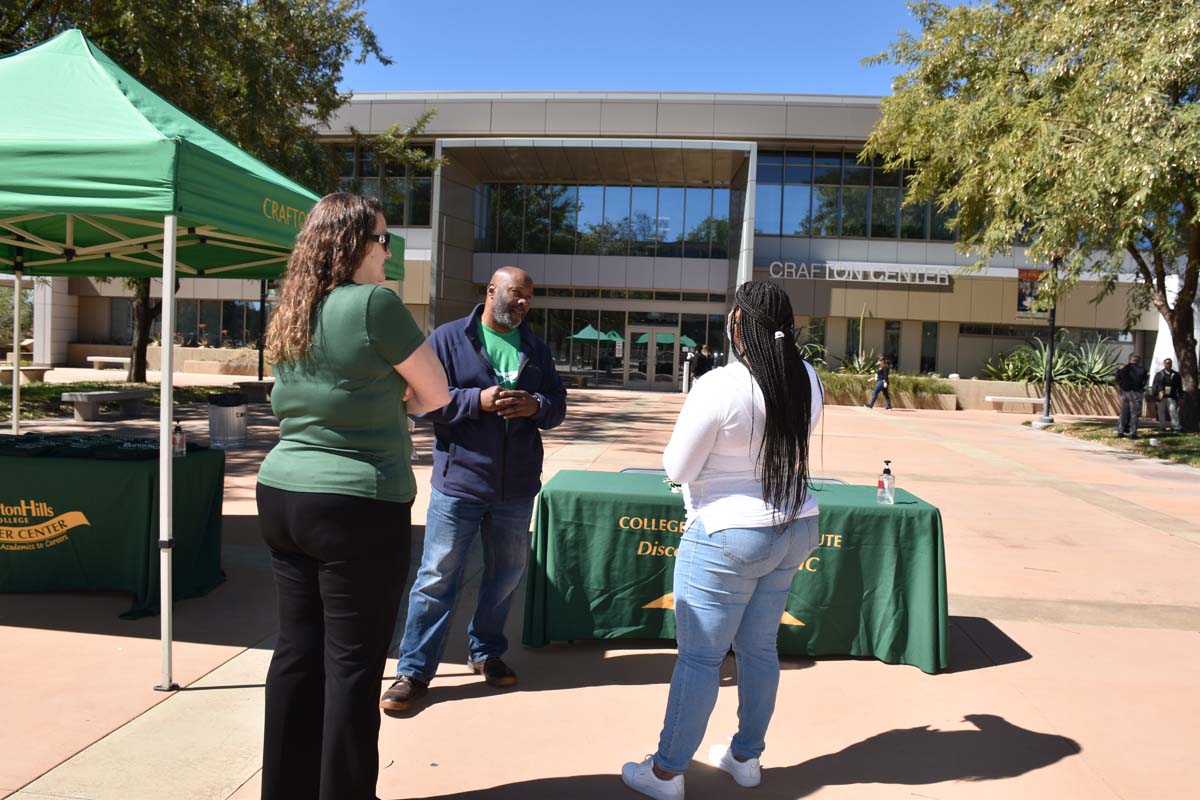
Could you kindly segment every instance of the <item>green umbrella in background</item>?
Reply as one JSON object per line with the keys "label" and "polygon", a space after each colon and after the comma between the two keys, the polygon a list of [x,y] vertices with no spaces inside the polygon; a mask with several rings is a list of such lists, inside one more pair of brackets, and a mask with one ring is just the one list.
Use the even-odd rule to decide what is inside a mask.
{"label": "green umbrella in background", "polygon": [[594,341],[600,340],[604,338],[602,334],[589,324],[569,338],[573,338],[571,339]]}
{"label": "green umbrella in background", "polygon": [[[656,344],[672,344],[676,337],[676,334],[666,333],[656,333]],[[695,347],[696,343],[692,338],[686,335],[679,335],[678,337],[681,345],[688,347]],[[646,344],[648,341],[648,334],[642,334],[636,341],[637,344]]]}

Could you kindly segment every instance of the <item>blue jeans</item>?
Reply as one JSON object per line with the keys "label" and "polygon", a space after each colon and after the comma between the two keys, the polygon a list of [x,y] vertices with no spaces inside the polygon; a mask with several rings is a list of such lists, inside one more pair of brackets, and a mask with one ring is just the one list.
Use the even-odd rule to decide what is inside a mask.
{"label": "blue jeans", "polygon": [[868,406],[872,408],[881,391],[885,398],[887,408],[890,409],[892,405],[890,394],[884,381],[877,381]]}
{"label": "blue jeans", "polygon": [[702,739],[718,695],[720,666],[732,644],[736,657],[740,723],[730,748],[737,758],[759,758],[765,747],[765,734],[774,710],[779,678],[777,635],[792,580],[802,561],[817,547],[819,536],[816,516],[800,518],[787,526],[722,530],[708,536],[700,520],[689,526],[679,547],[674,575],[678,654],[671,682],[663,729],[654,761],[661,769],[678,774],[685,772]]}
{"label": "blue jeans", "polygon": [[491,503],[454,497],[434,489],[428,509],[422,561],[410,595],[397,675],[408,675],[427,683],[431,681],[444,654],[452,615],[456,604],[469,551],[476,535],[482,534],[484,567],[477,606],[468,628],[470,660],[479,661],[506,653],[508,643],[503,631],[510,606],[526,565],[530,541],[529,534],[534,498]]}

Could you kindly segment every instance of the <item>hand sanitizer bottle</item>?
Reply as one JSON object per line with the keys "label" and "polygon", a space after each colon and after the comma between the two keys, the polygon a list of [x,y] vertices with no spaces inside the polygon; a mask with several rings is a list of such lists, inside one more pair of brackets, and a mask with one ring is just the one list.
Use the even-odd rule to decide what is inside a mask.
{"label": "hand sanitizer bottle", "polygon": [[890,469],[890,460],[884,460],[885,466],[877,481],[877,503],[882,504],[894,504],[894,477]]}
{"label": "hand sanitizer bottle", "polygon": [[186,436],[179,423],[177,422],[172,433],[171,441],[172,443],[173,457],[177,458],[186,456]]}

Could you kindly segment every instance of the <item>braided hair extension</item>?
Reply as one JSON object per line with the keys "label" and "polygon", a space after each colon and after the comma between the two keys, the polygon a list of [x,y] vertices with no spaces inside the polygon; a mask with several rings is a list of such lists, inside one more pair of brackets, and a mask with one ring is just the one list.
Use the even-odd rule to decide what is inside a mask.
{"label": "braided hair extension", "polygon": [[792,520],[802,508],[807,495],[809,472],[809,441],[812,407],[812,386],[808,371],[794,343],[792,306],[786,293],[778,285],[762,281],[745,282],[735,291],[734,304],[742,313],[734,323],[740,334],[742,349],[741,357],[763,394],[766,416],[766,423],[757,465],[762,480],[764,501],[778,510],[785,520]]}

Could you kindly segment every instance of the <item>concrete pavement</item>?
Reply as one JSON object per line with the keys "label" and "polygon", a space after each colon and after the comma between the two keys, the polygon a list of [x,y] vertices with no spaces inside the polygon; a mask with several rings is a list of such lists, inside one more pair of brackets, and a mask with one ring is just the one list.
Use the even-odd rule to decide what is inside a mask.
{"label": "concrete pavement", "polygon": [[[884,458],[891,458],[898,484],[940,507],[945,527],[952,636],[952,670],[935,676],[866,659],[786,659],[758,798],[1189,798],[1197,795],[1200,694],[1196,689],[1200,651],[1200,472],[1021,427],[1021,415],[830,407],[813,445],[814,474],[872,483]],[[0,798],[243,799],[258,797],[262,688],[274,630],[269,563],[255,531],[253,484],[257,464],[278,435],[265,406],[252,408],[250,448],[229,453],[226,482],[224,565],[229,579],[206,597],[176,604],[176,678],[186,689],[171,696],[151,691],[158,676],[158,619],[119,620],[129,599],[115,594],[0,595]],[[509,661],[522,677],[518,691],[491,691],[461,663],[467,614],[459,613],[450,649],[425,707],[405,718],[383,718],[379,793],[382,798],[633,798],[616,777],[622,761],[641,758],[655,747],[674,656],[661,642],[584,642],[530,649],[514,644]],[[677,395],[575,390],[567,424],[548,435],[546,471],[656,466],[682,399]],[[703,749],[733,732],[736,722],[736,678],[730,663]],[[727,776],[697,762],[686,778],[692,799],[740,796]],[[154,431],[155,419],[125,423],[37,422],[33,429]],[[428,458],[416,468],[421,492],[413,512],[419,527],[428,504]],[[207,425],[199,407],[181,410],[189,436],[203,441]],[[510,618],[509,639],[520,642],[520,599]],[[420,430],[416,446],[429,454],[429,432]],[[478,558],[467,591],[477,587]]]}

